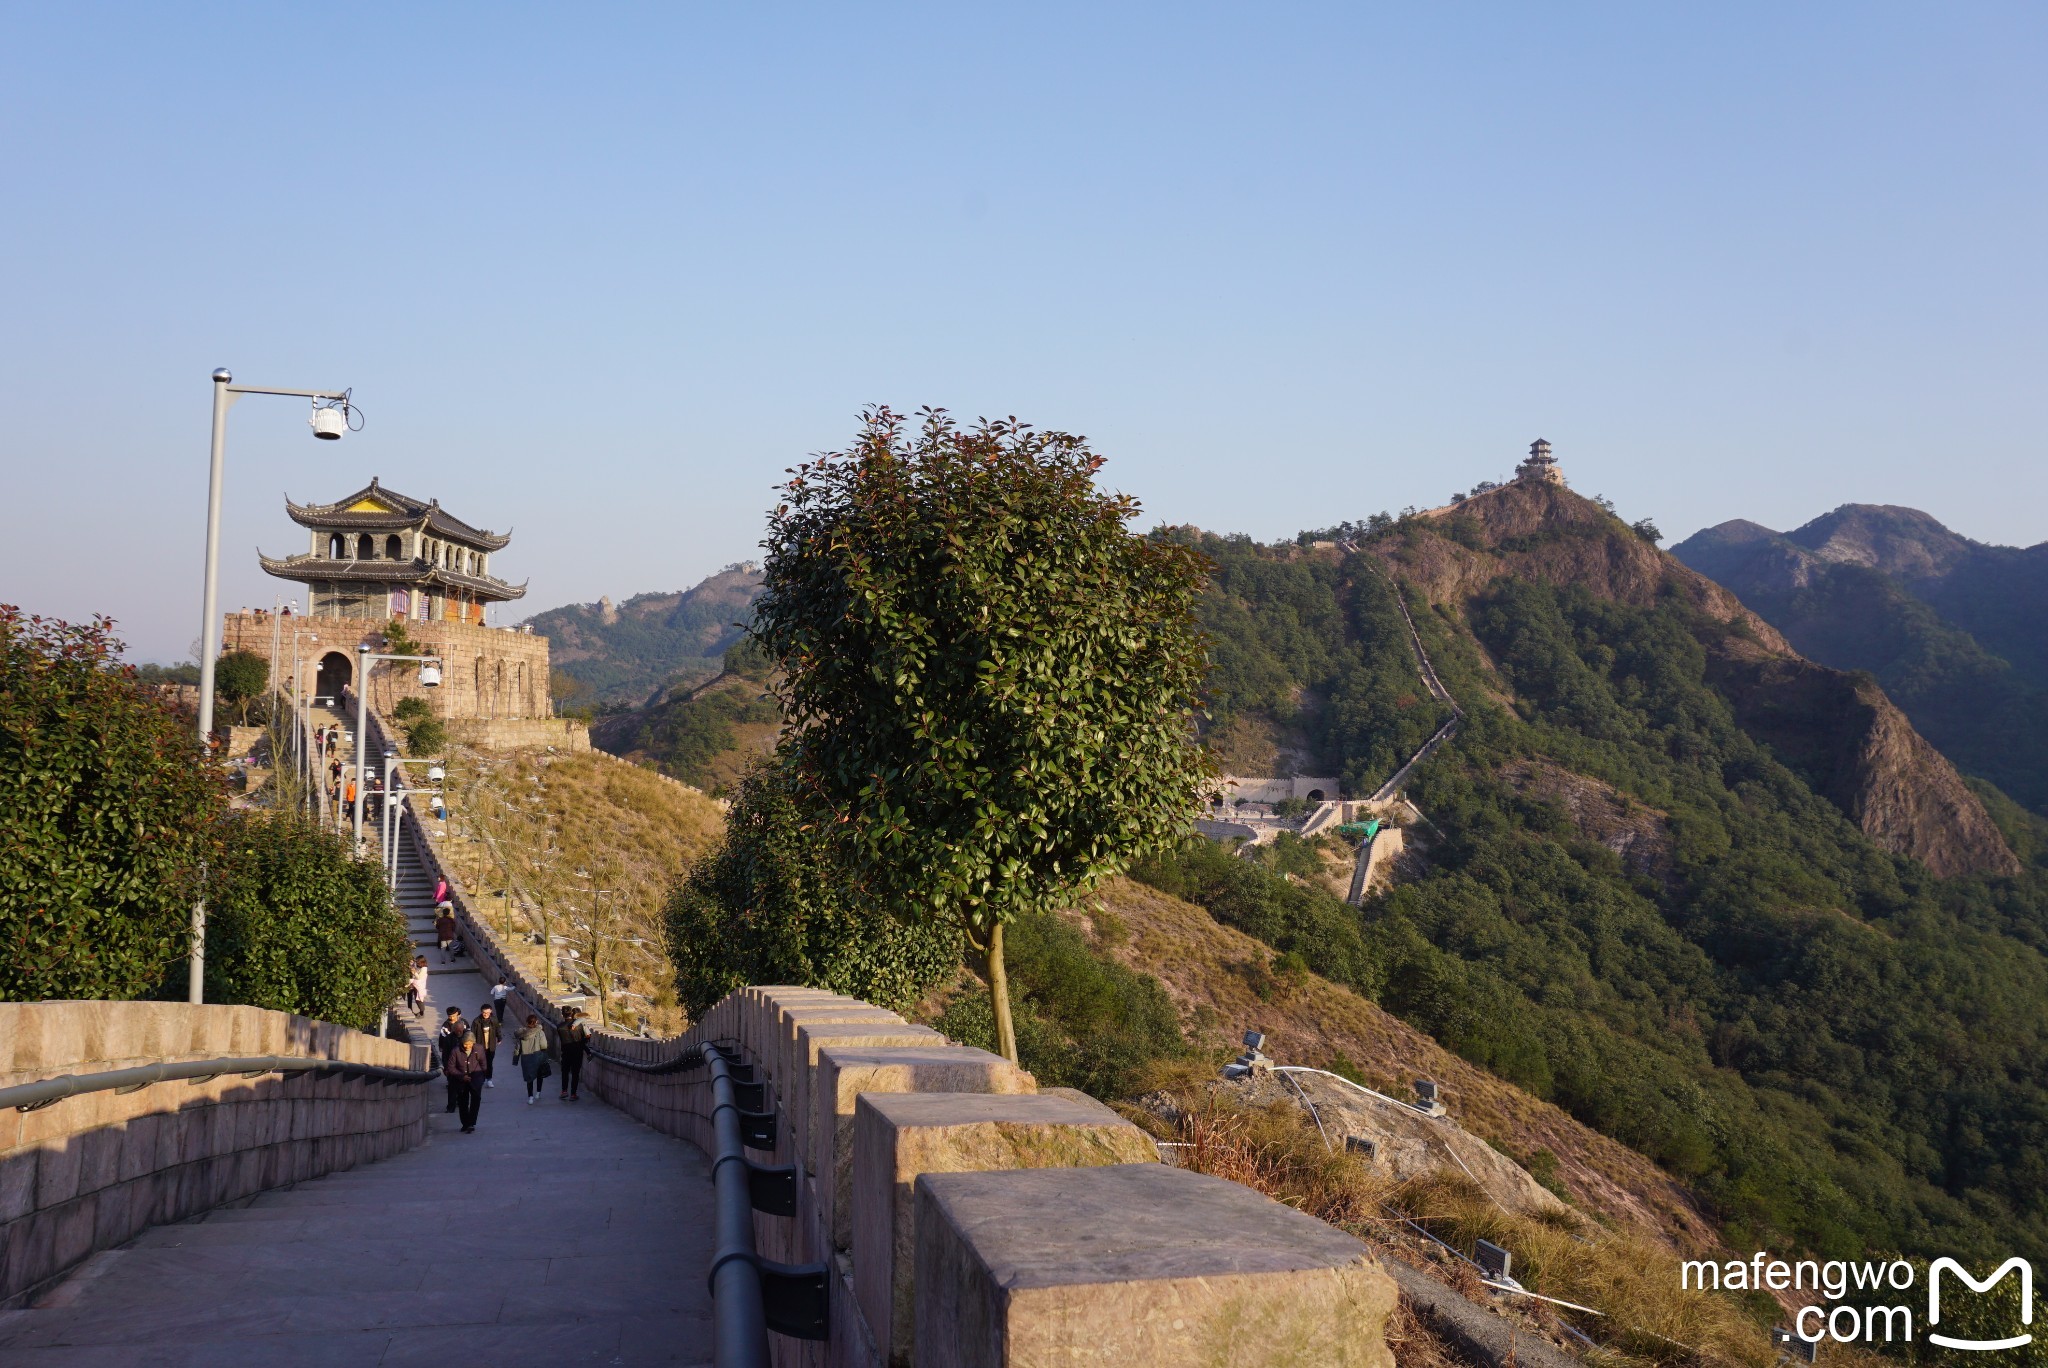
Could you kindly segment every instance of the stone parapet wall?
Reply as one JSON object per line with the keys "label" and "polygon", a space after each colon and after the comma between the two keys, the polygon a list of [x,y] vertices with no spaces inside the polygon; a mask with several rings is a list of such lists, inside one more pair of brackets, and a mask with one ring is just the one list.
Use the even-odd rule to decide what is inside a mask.
{"label": "stone parapet wall", "polygon": [[[733,992],[680,1037],[659,1041],[603,1035],[595,1048],[621,1059],[656,1065],[706,1041],[720,1043],[754,1066],[776,1118],[775,1147],[752,1161],[795,1169],[796,1215],[754,1214],[756,1249],[768,1260],[826,1265],[832,1334],[826,1343],[769,1337],[780,1368],[968,1367],[1113,1361],[1124,1366],[1219,1362],[1250,1368],[1307,1362],[1392,1368],[1382,1329],[1396,1299],[1393,1283],[1359,1240],[1244,1187],[1161,1164],[1151,1138],[1098,1102],[1064,1089],[1041,1092],[1030,1073],[868,1004],[818,989],[762,985]],[[650,1126],[713,1151],[709,1070],[653,1074],[594,1058],[584,1069],[585,1086]]]}
{"label": "stone parapet wall", "polygon": [[[430,688],[419,685],[416,671],[386,663],[377,664],[369,697],[372,704],[388,713],[403,697],[421,697],[433,707],[436,716],[449,720],[552,719],[549,638],[535,633],[454,621],[403,621],[403,627],[424,653],[438,655],[443,661],[443,684]],[[268,660],[274,677],[289,681],[293,667],[293,637],[297,634],[300,688],[312,697],[322,658],[335,652],[349,659],[352,689],[362,643],[380,652],[393,618],[353,619],[246,612],[225,615],[222,651],[248,650]]]}
{"label": "stone parapet wall", "polygon": [[[767,1260],[826,1266],[832,1337],[822,1343],[769,1335],[776,1368],[966,1368],[1110,1361],[1121,1367],[1213,1362],[1248,1368],[1311,1363],[1392,1368],[1382,1328],[1395,1303],[1395,1285],[1361,1241],[1246,1188],[1162,1164],[1150,1137],[1100,1103],[1067,1089],[1041,1091],[1031,1073],[880,1007],[817,988],[756,985],[732,992],[681,1035],[659,1040],[600,1033],[581,1077],[584,1088],[647,1125],[715,1154],[709,1069],[653,1074],[600,1057],[660,1065],[707,1041],[753,1065],[776,1123],[773,1150],[749,1152],[751,1162],[794,1169],[795,1216],[754,1213],[755,1250]],[[421,851],[430,871],[446,874],[468,951],[487,979],[508,983],[517,1010],[558,1026],[561,1010],[517,965],[426,838]],[[1045,1187],[1047,1168],[1075,1175]]]}
{"label": "stone parapet wall", "polygon": [[[33,1112],[0,1111],[0,1306],[20,1305],[93,1253],[122,1243],[150,1225],[174,1221],[257,1192],[379,1159],[421,1143],[426,1133],[427,1087],[275,1074],[157,1083],[125,1095],[107,1091],[79,1094]],[[137,1002],[0,1003],[0,1087],[170,1061],[269,1056],[331,1059],[403,1068],[426,1068],[425,1052],[417,1047],[303,1017],[251,1007]]]}
{"label": "stone parapet wall", "polygon": [[459,720],[451,723],[450,729],[456,739],[471,745],[492,749],[513,749],[527,747],[548,747],[568,753],[588,752],[592,747],[586,724],[571,718],[527,718],[523,719]]}

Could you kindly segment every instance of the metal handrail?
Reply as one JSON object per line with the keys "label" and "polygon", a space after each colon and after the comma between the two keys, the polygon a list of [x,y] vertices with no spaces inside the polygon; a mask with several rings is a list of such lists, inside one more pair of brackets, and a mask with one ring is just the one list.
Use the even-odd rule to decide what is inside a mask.
{"label": "metal handrail", "polygon": [[760,1266],[754,1246],[752,1194],[737,1102],[725,1054],[709,1044],[696,1051],[711,1069],[714,1102],[712,1116],[716,1152],[713,1162],[716,1244],[708,1279],[714,1304],[714,1362],[718,1368],[767,1368],[769,1358]]}
{"label": "metal handrail", "polygon": [[274,1073],[319,1073],[339,1076],[343,1081],[368,1080],[392,1085],[425,1083],[440,1073],[438,1066],[416,1070],[327,1059],[280,1056],[258,1056],[158,1062],[154,1064],[81,1075],[66,1075],[0,1089],[0,1109],[11,1107],[21,1112],[38,1110],[74,1096],[99,1091],[133,1092],[153,1084],[180,1079],[204,1081],[229,1073],[252,1077]]}
{"label": "metal handrail", "polygon": [[[587,1046],[587,1053],[603,1062],[643,1074],[659,1075],[693,1070],[705,1066],[704,1044],[687,1048],[673,1059],[656,1063],[650,1063],[612,1054],[592,1046]],[[713,1042],[720,1045],[726,1042]]]}
{"label": "metal handrail", "polygon": [[714,1363],[717,1368],[768,1368],[768,1331],[808,1340],[823,1340],[829,1335],[829,1272],[826,1264],[785,1265],[760,1257],[754,1245],[753,1213],[758,1211],[790,1218],[797,1214],[796,1168],[758,1165],[745,1155],[748,1149],[771,1151],[776,1144],[777,1116],[768,1106],[765,1080],[754,1078],[754,1066],[739,1061],[736,1043],[722,1039],[691,1046],[669,1060],[652,1063],[625,1058],[593,1047],[587,1051],[599,1061],[643,1074],[660,1076],[709,1066],[712,1091],[713,1161],[716,1245],[708,1278],[714,1303]]}

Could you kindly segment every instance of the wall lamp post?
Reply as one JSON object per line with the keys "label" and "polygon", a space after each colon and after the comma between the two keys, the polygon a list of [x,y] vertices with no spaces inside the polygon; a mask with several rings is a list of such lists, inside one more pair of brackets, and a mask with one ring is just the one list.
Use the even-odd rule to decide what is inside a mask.
{"label": "wall lamp post", "polygon": [[[401,793],[406,797],[441,797],[444,793],[446,759],[437,758],[400,758],[394,749],[386,749],[384,756],[384,792],[381,831],[387,884],[395,896],[398,873],[397,841],[402,830],[401,814],[398,806]],[[426,765],[429,788],[415,788],[405,782],[404,766]]]}
{"label": "wall lamp post", "polygon": [[[209,491],[205,553],[198,717],[198,729],[202,747],[210,747],[214,712],[216,658],[219,652],[221,625],[217,608],[218,554],[227,410],[245,393],[310,399],[314,406],[310,422],[316,438],[335,440],[351,427],[350,391],[281,389],[232,384],[231,372],[222,367],[211,374],[214,386]],[[187,999],[195,1005],[203,1001],[205,902],[203,891],[194,904]]]}
{"label": "wall lamp post", "polygon": [[420,664],[420,684],[424,687],[437,687],[440,683],[440,658],[436,656],[373,653],[367,643],[358,647],[360,666],[356,679],[357,697],[355,780],[357,796],[352,812],[354,847],[359,854],[362,850],[363,818],[366,790],[367,737],[366,729],[367,698],[370,671],[376,661],[416,662]]}

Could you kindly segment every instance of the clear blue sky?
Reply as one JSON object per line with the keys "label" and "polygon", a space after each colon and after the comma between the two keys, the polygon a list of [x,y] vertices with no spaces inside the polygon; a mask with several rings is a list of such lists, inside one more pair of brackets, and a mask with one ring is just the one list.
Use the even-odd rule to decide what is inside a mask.
{"label": "clear blue sky", "polygon": [[232,416],[224,605],[272,601],[253,554],[302,549],[280,498],[333,499],[372,476],[516,537],[500,566],[533,584],[528,608],[679,587],[752,552],[782,468],[848,437],[865,402],[1017,416],[1090,435],[1153,518],[1271,537],[1417,503],[1505,474],[1532,437],[1551,439],[1573,483],[1676,535],[1736,515],[1787,528],[1845,501],[1910,503],[1985,541],[2048,539],[2047,9],[2037,5],[1238,5],[1153,6],[167,6],[7,5],[0,23],[0,449],[10,510],[0,542],[0,598],[69,617],[113,613],[140,658],[180,659],[197,631],[210,369],[262,384],[354,387],[369,427],[338,445],[312,442],[297,402],[249,399]]}

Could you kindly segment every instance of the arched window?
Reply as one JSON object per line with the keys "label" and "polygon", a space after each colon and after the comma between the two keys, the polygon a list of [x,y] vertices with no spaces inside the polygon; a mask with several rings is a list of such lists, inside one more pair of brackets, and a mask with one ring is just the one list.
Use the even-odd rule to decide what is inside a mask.
{"label": "arched window", "polygon": [[357,558],[361,560],[370,560],[375,559],[376,555],[375,539],[369,534],[365,533],[360,535],[357,541]]}
{"label": "arched window", "polygon": [[336,533],[330,536],[328,552],[329,559],[338,560],[345,559],[347,555],[346,546],[346,539],[342,534]]}
{"label": "arched window", "polygon": [[387,537],[385,548],[385,557],[395,561],[401,558],[401,540],[398,535],[394,534]]}

